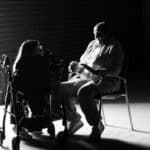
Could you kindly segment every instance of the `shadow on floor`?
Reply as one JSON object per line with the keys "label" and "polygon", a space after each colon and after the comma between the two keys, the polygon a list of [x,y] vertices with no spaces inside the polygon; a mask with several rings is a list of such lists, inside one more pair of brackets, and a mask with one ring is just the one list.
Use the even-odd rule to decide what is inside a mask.
{"label": "shadow on floor", "polygon": [[75,136],[69,136],[68,141],[69,142],[65,144],[64,140],[62,143],[56,139],[50,139],[50,138],[43,140],[36,140],[24,141],[26,145],[37,147],[43,149],[41,148],[48,150],[113,150],[111,149],[116,150],[149,150],[149,148],[144,147],[123,142],[122,142],[118,140],[108,139],[104,139],[97,141],[90,142],[87,136],[77,135],[73,135]]}

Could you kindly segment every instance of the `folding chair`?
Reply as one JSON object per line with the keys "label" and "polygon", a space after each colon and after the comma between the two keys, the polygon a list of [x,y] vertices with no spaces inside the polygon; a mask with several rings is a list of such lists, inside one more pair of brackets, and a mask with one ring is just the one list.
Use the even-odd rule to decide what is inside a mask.
{"label": "folding chair", "polygon": [[[126,73],[128,66],[127,59],[125,56],[124,61],[124,62],[122,70],[119,76],[111,75],[105,75],[113,79],[116,79],[120,81],[120,87],[112,92],[104,93],[100,94],[96,99],[98,99],[99,115],[100,117],[102,112],[102,114],[103,120],[105,125],[107,125],[104,111],[102,105],[103,101],[110,100],[116,100],[120,98],[120,97],[124,97],[125,99],[125,103],[127,107],[129,119],[131,130],[134,130],[132,117],[131,115],[131,111],[129,101],[129,99],[127,85]],[[102,81],[104,78],[103,76]]]}

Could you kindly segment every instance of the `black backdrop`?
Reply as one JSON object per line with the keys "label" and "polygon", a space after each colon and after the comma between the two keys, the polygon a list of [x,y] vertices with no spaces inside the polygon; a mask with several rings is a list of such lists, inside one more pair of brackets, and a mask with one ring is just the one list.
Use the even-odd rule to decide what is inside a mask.
{"label": "black backdrop", "polygon": [[37,39],[41,40],[44,44],[46,48],[52,49],[58,57],[65,60],[66,64],[71,60],[77,60],[82,53],[85,49],[89,41],[93,39],[92,29],[94,25],[98,22],[103,20],[107,20],[111,23],[117,39],[121,42],[128,56],[129,60],[129,70],[130,74],[137,74],[137,70],[142,67],[142,69],[147,68],[149,61],[148,51],[149,45],[149,41],[148,18],[149,14],[146,10],[150,7],[148,0],[104,0],[45,0],[41,1],[35,0],[0,0],[0,53],[5,53],[9,55],[11,59],[11,62],[13,62],[19,46],[22,41],[26,39]]}

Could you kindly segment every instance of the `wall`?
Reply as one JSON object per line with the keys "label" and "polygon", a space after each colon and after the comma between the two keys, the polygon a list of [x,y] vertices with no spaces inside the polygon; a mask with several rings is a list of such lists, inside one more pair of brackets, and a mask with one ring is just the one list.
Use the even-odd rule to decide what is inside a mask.
{"label": "wall", "polygon": [[54,1],[44,0],[45,1],[27,0],[1,0],[0,3],[0,53],[6,53],[10,55],[12,60],[16,54],[18,47],[23,40],[28,39],[38,39],[42,41],[45,45],[47,47],[55,51],[57,55],[67,60],[77,59],[86,47],[89,41],[93,39],[92,29],[95,24],[103,19],[108,20],[113,24],[113,28],[117,36],[123,45],[124,49],[129,53],[131,66],[134,66],[139,56],[138,48],[143,46],[142,39],[143,39],[141,23],[142,18],[141,17],[142,6],[140,1],[134,0],[125,0],[121,1],[117,0],[112,1],[106,0],[90,0],[82,1],[78,0],[74,1],[65,0],[59,1],[58,0]]}

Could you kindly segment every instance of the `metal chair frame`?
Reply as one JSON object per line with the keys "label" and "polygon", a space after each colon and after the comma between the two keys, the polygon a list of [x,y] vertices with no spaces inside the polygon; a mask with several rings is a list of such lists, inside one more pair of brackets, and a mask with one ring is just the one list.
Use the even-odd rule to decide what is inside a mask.
{"label": "metal chair frame", "polygon": [[105,94],[107,95],[103,94],[105,95],[101,95],[100,94],[98,103],[99,107],[99,114],[100,116],[102,112],[104,124],[107,126],[110,126],[106,123],[106,119],[104,111],[102,106],[102,102],[105,100],[111,100],[109,99],[113,100],[118,98],[123,97],[125,98],[125,103],[127,107],[128,113],[130,124],[131,130],[133,131],[134,129],[133,122],[131,114],[130,104],[129,103],[129,99],[127,85],[127,79],[123,77],[119,76],[110,75],[106,75],[111,77],[117,79],[123,82],[124,89],[123,93],[122,91],[120,92],[121,91],[116,92],[112,92],[112,94],[110,91],[109,95]]}

